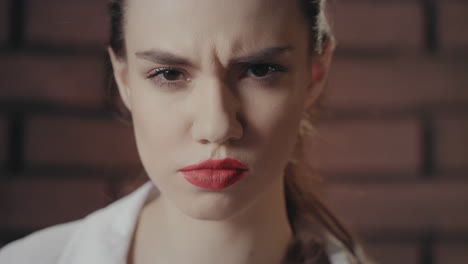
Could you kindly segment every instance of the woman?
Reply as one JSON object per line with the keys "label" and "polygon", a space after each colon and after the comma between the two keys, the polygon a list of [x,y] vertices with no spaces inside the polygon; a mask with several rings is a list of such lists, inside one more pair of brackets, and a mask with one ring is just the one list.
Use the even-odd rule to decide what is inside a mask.
{"label": "woman", "polygon": [[304,193],[300,178],[309,176],[302,149],[305,136],[311,133],[310,118],[327,76],[334,44],[325,20],[323,1],[257,0],[207,0],[203,1],[185,0],[113,0],[110,4],[112,28],[110,45],[108,49],[118,90],[133,125],[139,154],[150,181],[128,196],[80,220],[45,229],[7,246],[0,253],[0,263],[193,263],[244,263],[365,263],[362,255],[350,235],[314,194]]}

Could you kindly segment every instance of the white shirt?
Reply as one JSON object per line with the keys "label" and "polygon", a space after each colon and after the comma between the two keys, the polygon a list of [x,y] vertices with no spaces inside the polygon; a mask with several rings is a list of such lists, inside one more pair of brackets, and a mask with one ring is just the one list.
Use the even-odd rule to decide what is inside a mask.
{"label": "white shirt", "polygon": [[[13,242],[0,249],[0,264],[95,264],[126,264],[128,250],[139,213],[145,204],[158,195],[159,191],[151,181],[149,181],[130,194],[101,209],[94,212],[84,218],[75,221],[57,225],[37,231],[23,238]],[[355,262],[337,239],[330,237],[326,248],[331,264],[354,264]]]}

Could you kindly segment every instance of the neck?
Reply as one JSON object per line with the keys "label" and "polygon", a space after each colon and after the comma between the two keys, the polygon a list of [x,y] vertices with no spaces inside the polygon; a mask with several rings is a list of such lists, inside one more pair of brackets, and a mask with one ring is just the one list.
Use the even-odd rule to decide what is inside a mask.
{"label": "neck", "polygon": [[[139,251],[146,256],[140,259],[158,259],[162,263],[205,263],[245,264],[280,263],[292,238],[292,233],[287,216],[284,194],[283,177],[277,177],[278,179],[269,186],[254,203],[234,216],[226,220],[218,221],[212,221],[193,219],[183,214],[162,196],[158,197],[143,210],[139,228],[141,232],[137,231],[136,248],[138,254],[138,244],[147,250]],[[151,245],[151,249],[147,248],[146,244]]]}

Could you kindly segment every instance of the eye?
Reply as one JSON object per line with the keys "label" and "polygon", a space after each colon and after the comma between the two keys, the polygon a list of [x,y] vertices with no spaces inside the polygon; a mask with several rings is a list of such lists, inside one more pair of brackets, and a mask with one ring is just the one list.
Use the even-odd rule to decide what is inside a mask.
{"label": "eye", "polygon": [[266,75],[272,70],[270,66],[266,64],[258,64],[260,65],[255,65],[249,68],[247,72],[250,75],[256,77],[262,77]]}
{"label": "eye", "polygon": [[254,64],[249,66],[247,70],[247,75],[256,78],[268,78],[269,75],[271,75],[276,72],[285,72],[286,70],[285,68],[279,65],[264,63],[260,64]]}
{"label": "eye", "polygon": [[184,80],[185,78],[184,74],[180,71],[174,69],[170,69],[166,68],[164,69],[158,69],[149,75],[148,78],[154,78],[160,75],[163,80],[166,81],[173,81]]}
{"label": "eye", "polygon": [[161,86],[178,86],[183,85],[184,81],[188,81],[189,80],[186,75],[183,71],[171,68],[162,68],[154,70],[147,75],[146,78],[149,79],[157,84]]}

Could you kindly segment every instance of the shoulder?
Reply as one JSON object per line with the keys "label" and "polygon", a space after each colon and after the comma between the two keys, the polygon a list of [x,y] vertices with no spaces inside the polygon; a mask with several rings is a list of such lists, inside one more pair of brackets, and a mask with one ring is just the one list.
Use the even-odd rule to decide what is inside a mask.
{"label": "shoulder", "polygon": [[78,220],[49,227],[35,232],[21,239],[12,242],[0,249],[0,263],[16,263],[14,264],[33,263],[40,264],[44,263],[52,264],[57,262],[62,250],[70,238],[72,233],[76,230],[82,220]]}
{"label": "shoulder", "polygon": [[103,208],[97,210],[81,219],[43,229],[11,243],[0,249],[0,264],[27,264],[31,263],[40,264],[70,264],[93,263],[117,263],[124,259],[126,252],[126,248],[130,240],[135,223],[141,207],[153,191],[152,184],[148,183],[137,190]]}

